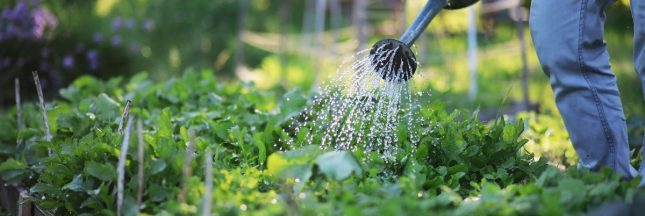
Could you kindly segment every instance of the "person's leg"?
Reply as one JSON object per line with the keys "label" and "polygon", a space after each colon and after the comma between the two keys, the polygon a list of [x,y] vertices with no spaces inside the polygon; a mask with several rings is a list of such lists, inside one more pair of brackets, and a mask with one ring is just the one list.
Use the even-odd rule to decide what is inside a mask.
{"label": "person's leg", "polygon": [[[641,82],[643,90],[643,94],[645,94],[645,0],[632,0],[631,5],[632,15],[634,23],[634,66],[637,73]],[[645,185],[645,159],[641,165],[640,172],[642,177],[643,175],[644,177],[641,182],[641,185]],[[645,157],[645,136],[644,134],[643,153]]]}
{"label": "person's leg", "polygon": [[638,173],[630,164],[625,119],[615,77],[611,70],[606,45],[603,39],[605,18],[604,9],[613,0],[534,0],[531,7],[530,22],[530,27],[533,40],[542,68],[549,78],[554,93],[557,106],[561,114],[575,149],[580,158],[579,166],[597,170],[602,167],[608,167],[628,178],[634,177]]}

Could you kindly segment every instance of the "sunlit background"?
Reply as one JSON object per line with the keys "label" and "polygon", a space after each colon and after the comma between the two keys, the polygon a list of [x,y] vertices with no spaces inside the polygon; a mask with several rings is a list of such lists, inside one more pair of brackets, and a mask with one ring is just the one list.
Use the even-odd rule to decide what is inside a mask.
{"label": "sunlit background", "polygon": [[[294,87],[313,92],[345,61],[351,60],[353,54],[384,38],[398,38],[426,1],[422,0],[130,0],[3,0],[0,4],[0,85],[4,86],[0,94],[1,108],[13,105],[13,91],[8,91],[15,77],[29,81],[32,70],[40,72],[48,98],[56,98],[58,90],[80,76],[93,76],[103,79],[114,77],[127,78],[138,73],[144,73],[156,80],[165,80],[189,70],[209,70],[222,80],[238,80],[254,83],[261,88],[290,90]],[[541,70],[533,48],[527,22],[530,1],[510,0],[484,0],[469,9],[441,12],[413,47],[422,66],[413,81],[418,91],[428,91],[432,94],[422,100],[444,101],[450,109],[480,110],[483,120],[495,118],[501,114],[522,118],[529,123],[525,135],[531,139],[528,150],[549,155],[553,163],[571,165],[576,159],[554,103],[548,80]],[[608,7],[606,33],[613,70],[617,74],[630,130],[630,143],[635,146],[642,142],[645,108],[640,86],[632,65],[632,23],[627,0],[621,0]],[[26,96],[35,90],[30,82],[22,86]]]}

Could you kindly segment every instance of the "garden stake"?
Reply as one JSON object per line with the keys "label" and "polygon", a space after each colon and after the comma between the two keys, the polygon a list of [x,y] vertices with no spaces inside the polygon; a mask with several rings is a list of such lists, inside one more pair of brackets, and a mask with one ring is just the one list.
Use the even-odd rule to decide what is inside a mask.
{"label": "garden stake", "polygon": [[[20,131],[23,129],[24,125],[22,117],[21,103],[20,92],[20,83],[18,78],[15,78],[15,92],[16,110],[17,126],[17,130]],[[19,148],[23,141],[19,136],[17,143],[16,148]]]}
{"label": "garden stake", "polygon": [[126,102],[126,104],[121,118],[119,124],[118,131],[120,132],[124,132],[122,131],[123,129],[124,123],[129,114],[129,109],[131,105],[131,100],[128,99]]}
{"label": "garden stake", "polygon": [[124,135],[119,158],[117,169],[118,178],[117,181],[117,215],[122,215],[123,196],[124,185],[125,165],[129,143],[130,135],[132,124],[132,116],[128,120]]}
{"label": "garden stake", "polygon": [[140,119],[138,119],[137,122],[137,128],[138,150],[138,159],[139,163],[138,170],[138,179],[137,200],[137,210],[139,210],[141,205],[143,192],[144,174],[144,142],[142,134],[142,123]]}
{"label": "garden stake", "polygon": [[213,157],[212,152],[210,148],[206,148],[205,159],[205,194],[202,203],[202,216],[206,216],[210,215],[211,211],[212,200],[213,180]]}
{"label": "garden stake", "polygon": [[179,194],[178,195],[178,200],[181,204],[185,202],[185,195],[187,191],[188,184],[187,182],[192,172],[192,165],[191,167],[195,146],[195,135],[193,130],[189,130],[189,140],[188,145],[186,151],[186,157],[184,163],[183,170],[182,168],[183,174],[183,178],[181,190]]}
{"label": "garden stake", "polygon": [[[40,106],[42,112],[44,124],[45,136],[45,140],[50,143],[52,136],[50,133],[50,129],[48,121],[47,113],[44,100],[41,84],[38,75],[39,74],[35,71],[32,72],[37,92],[39,98]],[[51,148],[48,148],[48,155],[51,156],[52,152]]]}

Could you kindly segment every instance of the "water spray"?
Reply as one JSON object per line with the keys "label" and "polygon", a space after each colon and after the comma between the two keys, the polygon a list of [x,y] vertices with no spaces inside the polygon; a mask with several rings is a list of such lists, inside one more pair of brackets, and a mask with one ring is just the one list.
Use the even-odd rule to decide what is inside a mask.
{"label": "water spray", "polygon": [[407,81],[412,78],[417,68],[417,61],[415,56],[411,49],[411,47],[416,40],[426,28],[433,18],[443,9],[460,9],[472,5],[479,0],[429,0],[410,26],[398,40],[394,39],[384,39],[379,41],[373,45],[370,51],[371,63],[377,75],[386,81],[399,83]]}
{"label": "water spray", "polygon": [[[306,108],[301,116],[304,121],[293,121],[290,127],[295,139],[287,139],[288,145],[305,145],[317,143],[324,149],[330,148],[340,150],[362,151],[364,155],[375,153],[379,155],[378,159],[364,156],[364,160],[381,160],[388,164],[394,164],[399,163],[396,159],[402,148],[408,148],[409,152],[415,152],[421,137],[418,130],[412,129],[421,123],[418,116],[419,107],[415,99],[422,92],[415,92],[413,82],[406,82],[411,79],[418,67],[416,58],[410,47],[441,9],[456,9],[469,6],[478,0],[429,0],[418,16],[400,39],[385,39],[378,42],[369,50],[360,51],[346,64],[339,66],[337,73],[325,86],[320,95],[314,98],[314,106]],[[401,130],[411,129],[402,136]]]}

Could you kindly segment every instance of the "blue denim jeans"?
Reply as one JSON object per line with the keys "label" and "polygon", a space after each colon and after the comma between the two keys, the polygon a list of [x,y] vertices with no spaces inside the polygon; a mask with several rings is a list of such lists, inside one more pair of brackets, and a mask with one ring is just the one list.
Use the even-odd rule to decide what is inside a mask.
{"label": "blue denim jeans", "polygon": [[[556,102],[577,153],[580,158],[579,166],[597,170],[603,167],[608,167],[628,178],[636,177],[640,173],[629,164],[630,159],[625,118],[615,76],[611,69],[606,44],[603,39],[605,18],[605,8],[615,0],[533,0],[530,12],[530,27],[534,45],[543,70],[549,78]],[[645,0],[632,0],[631,4],[634,21],[634,64],[645,93]],[[645,172],[645,168],[641,168],[641,174]]]}

